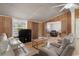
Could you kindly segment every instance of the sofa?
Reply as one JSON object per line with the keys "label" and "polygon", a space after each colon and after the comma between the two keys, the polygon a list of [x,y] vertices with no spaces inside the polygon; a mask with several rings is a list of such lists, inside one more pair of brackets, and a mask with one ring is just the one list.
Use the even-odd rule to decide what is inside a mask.
{"label": "sofa", "polygon": [[21,42],[20,42],[18,38],[14,38],[10,37],[12,38],[7,38],[9,39],[9,43],[16,57],[17,56],[24,56],[28,55],[28,51],[24,44]]}
{"label": "sofa", "polygon": [[15,55],[11,47],[7,38],[6,34],[2,33],[4,34],[0,35],[0,56],[14,56]]}
{"label": "sofa", "polygon": [[7,37],[7,36],[4,32],[1,36],[0,34],[0,56],[24,56],[28,55],[28,52],[24,44],[19,41],[16,39],[12,37],[8,38]]}
{"label": "sofa", "polygon": [[64,37],[62,42],[59,47],[54,46],[51,42],[48,48],[48,46],[45,46],[39,49],[39,54],[43,56],[68,56],[72,55],[73,52],[75,48],[75,38],[73,34],[69,34],[68,36]]}

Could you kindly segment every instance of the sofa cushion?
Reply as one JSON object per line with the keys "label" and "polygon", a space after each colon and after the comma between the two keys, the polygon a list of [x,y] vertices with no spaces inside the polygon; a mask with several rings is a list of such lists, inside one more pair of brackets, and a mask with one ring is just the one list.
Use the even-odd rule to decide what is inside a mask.
{"label": "sofa cushion", "polygon": [[62,42],[62,48],[64,49],[70,42],[71,41],[65,38]]}
{"label": "sofa cushion", "polygon": [[61,46],[57,49],[56,50],[57,54],[60,55],[61,55],[61,54],[69,43],[70,43],[68,39],[64,38],[64,40],[62,42]]}
{"label": "sofa cushion", "polygon": [[63,50],[62,45],[60,48],[56,49],[56,53],[59,55],[61,55],[61,53],[62,53],[64,49]]}
{"label": "sofa cushion", "polygon": [[24,56],[28,55],[28,49],[27,51],[26,47],[19,47],[21,48],[14,49],[14,52],[16,56]]}
{"label": "sofa cushion", "polygon": [[4,33],[0,35],[0,41],[8,41],[7,37],[8,36]]}
{"label": "sofa cushion", "polygon": [[58,56],[57,52],[56,54],[56,49],[58,49],[54,46],[50,45],[49,49],[47,46],[45,47],[40,48],[40,51],[38,52],[42,52],[40,53],[46,55],[51,56]]}
{"label": "sofa cushion", "polygon": [[0,55],[4,56],[2,55],[9,56],[14,56],[14,54],[13,50],[12,50],[10,45],[9,45],[8,41],[2,41],[4,40],[0,41]]}
{"label": "sofa cushion", "polygon": [[51,43],[49,44],[58,48],[60,47],[60,44],[58,43]]}

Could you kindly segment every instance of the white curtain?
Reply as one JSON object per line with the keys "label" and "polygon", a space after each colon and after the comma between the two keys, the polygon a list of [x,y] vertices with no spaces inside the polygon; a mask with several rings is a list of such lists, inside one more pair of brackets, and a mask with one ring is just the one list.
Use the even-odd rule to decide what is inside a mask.
{"label": "white curtain", "polygon": [[76,37],[79,38],[79,18],[77,19],[76,20]]}

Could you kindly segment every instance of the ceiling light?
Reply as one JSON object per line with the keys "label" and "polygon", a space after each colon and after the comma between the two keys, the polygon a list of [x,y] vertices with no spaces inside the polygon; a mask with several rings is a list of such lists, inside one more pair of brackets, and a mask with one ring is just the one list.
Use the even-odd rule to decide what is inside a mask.
{"label": "ceiling light", "polygon": [[66,9],[75,8],[77,6],[75,4],[71,3],[69,5],[68,3],[65,7]]}

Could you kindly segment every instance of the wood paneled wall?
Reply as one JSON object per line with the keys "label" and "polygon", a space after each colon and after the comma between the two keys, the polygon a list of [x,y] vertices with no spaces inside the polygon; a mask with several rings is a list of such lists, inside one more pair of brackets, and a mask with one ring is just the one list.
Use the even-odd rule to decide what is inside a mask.
{"label": "wood paneled wall", "polygon": [[79,9],[76,9],[75,12],[75,18],[79,18]]}
{"label": "wood paneled wall", "polygon": [[38,24],[38,36],[43,36],[44,34],[44,23],[42,22]]}
{"label": "wood paneled wall", "polygon": [[8,37],[12,36],[12,18],[8,16],[0,16],[0,34],[5,33],[6,33]]}
{"label": "wood paneled wall", "polygon": [[3,25],[4,19],[3,21],[3,16],[0,16],[0,33],[1,35],[4,31],[4,27]]}
{"label": "wood paneled wall", "polygon": [[[39,28],[41,29],[42,28],[44,29],[40,30],[43,35],[46,36],[47,36],[48,33],[46,31],[45,26],[46,28],[46,23],[49,22],[61,21],[62,23],[61,27],[63,27],[61,29],[62,33],[67,34],[71,33],[71,13],[70,12],[66,12],[54,18],[52,16],[50,20],[50,17],[49,20],[45,22],[41,23],[43,24],[40,24]],[[39,33],[40,33],[40,32],[39,31]]]}
{"label": "wood paneled wall", "polygon": [[32,31],[32,39],[37,39],[38,37],[38,23],[32,21],[28,21],[28,26],[27,24],[28,29],[31,29]]}
{"label": "wood paneled wall", "polygon": [[71,33],[71,13],[69,11],[67,14],[67,34]]}

